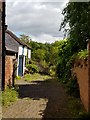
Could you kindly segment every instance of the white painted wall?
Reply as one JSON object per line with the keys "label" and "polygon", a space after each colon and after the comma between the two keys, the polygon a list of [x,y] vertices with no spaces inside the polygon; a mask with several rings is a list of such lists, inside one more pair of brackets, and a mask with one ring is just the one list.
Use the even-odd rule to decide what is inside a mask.
{"label": "white painted wall", "polygon": [[28,49],[28,58],[31,59],[31,51],[32,50]]}
{"label": "white painted wall", "polygon": [[24,55],[23,62],[23,76],[26,68],[25,65],[25,57]]}
{"label": "white painted wall", "polygon": [[23,46],[20,45],[18,50],[18,54],[21,55],[23,55],[23,48],[24,50]]}
{"label": "white painted wall", "polygon": [[24,47],[24,54],[23,55],[27,56],[27,47]]}

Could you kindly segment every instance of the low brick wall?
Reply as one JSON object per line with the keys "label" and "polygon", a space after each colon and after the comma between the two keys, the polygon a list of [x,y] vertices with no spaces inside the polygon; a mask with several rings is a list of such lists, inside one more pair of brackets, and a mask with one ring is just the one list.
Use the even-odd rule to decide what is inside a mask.
{"label": "low brick wall", "polygon": [[73,71],[76,75],[78,81],[80,92],[80,96],[83,104],[86,110],[89,111],[90,109],[90,104],[89,93],[90,95],[89,88],[89,84],[88,86],[89,82],[88,84],[89,80],[88,67],[88,60],[80,59],[82,60],[76,60],[74,66]]}

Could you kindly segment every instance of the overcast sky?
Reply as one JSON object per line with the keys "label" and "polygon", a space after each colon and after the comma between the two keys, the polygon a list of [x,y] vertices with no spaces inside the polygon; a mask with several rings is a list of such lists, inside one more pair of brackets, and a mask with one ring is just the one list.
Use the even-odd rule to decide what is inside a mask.
{"label": "overcast sky", "polygon": [[[28,2],[21,2],[20,0],[16,0],[12,1],[13,0],[7,0],[6,7],[6,22],[8,26],[8,29],[15,33],[15,34],[19,36],[21,34],[25,34],[30,36],[32,40],[45,43],[46,42],[52,43],[53,42],[56,40],[64,39],[63,38],[63,32],[60,32],[59,30],[60,24],[62,20],[63,17],[61,13],[63,8],[64,8],[68,0],[64,0],[60,2],[56,1],[58,2],[45,2],[44,1],[45,0],[34,0],[31,2],[32,0],[25,0]],[[47,0],[45,1],[50,1],[51,0]],[[35,2],[36,1],[38,2]]]}

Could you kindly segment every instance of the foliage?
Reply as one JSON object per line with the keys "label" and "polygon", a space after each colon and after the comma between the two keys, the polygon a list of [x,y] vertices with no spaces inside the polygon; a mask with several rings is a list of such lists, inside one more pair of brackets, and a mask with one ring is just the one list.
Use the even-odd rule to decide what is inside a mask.
{"label": "foliage", "polygon": [[44,60],[43,60],[40,62],[43,67],[46,68],[50,65]]}
{"label": "foliage", "polygon": [[50,66],[50,74],[51,76],[55,76],[56,66],[54,65],[52,66]]}
{"label": "foliage", "polygon": [[22,34],[20,36],[20,40],[28,44],[29,42],[30,44],[31,39],[28,35]]}
{"label": "foliage", "polygon": [[74,76],[72,76],[69,80],[66,85],[67,89],[67,93],[74,96],[75,97],[80,97],[79,88],[79,86],[77,82],[77,78]]}
{"label": "foliage", "polygon": [[61,44],[59,48],[59,55],[57,61],[56,69],[56,73],[59,78],[65,80],[63,79],[67,80],[65,79],[70,78],[71,72],[70,70],[72,66],[70,65],[72,64],[68,64],[68,63],[70,59],[73,54],[72,47],[69,41],[68,40],[65,40],[61,41]]}
{"label": "foliage", "polygon": [[[64,28],[64,30],[74,46],[78,49],[79,49],[80,52],[81,49],[85,49],[86,47],[86,40],[90,38],[90,31],[89,33],[90,27],[90,2],[69,2],[65,8],[63,9],[62,13],[64,16],[64,18],[60,26],[60,30]],[[67,25],[69,25],[68,29],[67,26]]]}
{"label": "foliage", "polygon": [[48,62],[49,61],[50,51],[50,44],[46,43],[45,44],[32,41],[31,40],[30,45],[32,48],[32,52],[31,50],[32,54],[31,52],[32,56],[32,60],[39,61],[39,62],[44,61]]}
{"label": "foliage", "polygon": [[41,62],[44,61],[49,65],[50,64],[55,64],[56,62],[56,61],[58,54],[59,41],[55,41],[57,42],[51,44],[47,43],[45,43],[45,44],[32,41],[28,44],[32,47],[32,58],[33,60]]}
{"label": "foliage", "polygon": [[54,66],[57,62],[58,53],[59,49],[59,45],[62,43],[60,41],[56,41],[56,42],[51,44],[47,43],[45,43],[45,44],[32,41],[28,44],[30,45],[32,49],[31,54],[32,54],[31,57],[32,55],[32,60],[38,62],[39,64],[40,67],[41,65],[40,69],[42,67],[44,71],[48,71],[46,72],[44,73],[49,73],[50,66]]}
{"label": "foliage", "polygon": [[70,41],[68,40],[63,40],[59,46],[59,55],[57,61],[56,69],[56,73],[62,83],[65,84],[66,88],[67,88],[67,92],[71,95],[78,97],[79,97],[79,88],[76,77],[72,75],[72,71],[71,71],[73,66],[74,60],[75,60],[77,56],[77,52],[73,51],[72,50],[72,45]]}
{"label": "foliage", "polygon": [[88,56],[88,52],[86,48],[85,50],[80,50],[82,51],[78,52],[77,57],[80,58],[84,58],[84,59]]}
{"label": "foliage", "polygon": [[34,51],[33,54],[34,60],[41,61],[45,59],[45,52],[47,52],[43,49],[38,49]]}
{"label": "foliage", "polygon": [[31,73],[31,74],[39,72],[38,66],[34,64],[30,64],[26,65],[27,70],[28,68],[29,73]]}
{"label": "foliage", "polygon": [[10,104],[18,99],[18,96],[17,89],[11,89],[7,88],[6,90],[2,92],[2,105],[5,106],[10,105]]}

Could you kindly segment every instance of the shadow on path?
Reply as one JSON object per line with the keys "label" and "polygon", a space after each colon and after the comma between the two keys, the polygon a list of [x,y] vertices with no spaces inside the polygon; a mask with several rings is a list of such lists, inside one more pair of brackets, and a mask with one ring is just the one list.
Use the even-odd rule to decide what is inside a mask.
{"label": "shadow on path", "polygon": [[27,97],[32,99],[34,100],[38,100],[42,98],[43,99],[47,99],[48,101],[46,107],[47,108],[43,111],[41,111],[41,113],[43,112],[43,120],[47,118],[53,118],[57,120],[59,118],[67,118],[71,117],[69,116],[70,114],[66,106],[67,102],[67,96],[64,90],[58,82],[59,81],[54,81],[50,79],[49,80],[41,81],[35,81],[28,83],[28,82],[24,84],[22,83],[23,84],[18,84],[19,88],[18,93],[19,91],[19,98],[27,98]]}

